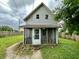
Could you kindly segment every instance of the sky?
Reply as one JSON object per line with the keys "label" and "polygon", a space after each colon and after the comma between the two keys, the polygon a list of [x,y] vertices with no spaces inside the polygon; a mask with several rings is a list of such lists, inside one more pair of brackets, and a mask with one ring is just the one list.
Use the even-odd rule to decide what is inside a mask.
{"label": "sky", "polygon": [[13,28],[14,29],[18,30],[19,26],[18,28],[19,24],[19,19],[20,21],[20,25],[24,23],[23,18],[29,14],[35,7],[36,9],[36,5],[37,7],[41,2],[45,3],[46,7],[47,5],[49,9],[54,10],[56,6],[57,7],[61,6],[61,1],[59,0],[0,0],[0,26],[5,25],[7,25]]}

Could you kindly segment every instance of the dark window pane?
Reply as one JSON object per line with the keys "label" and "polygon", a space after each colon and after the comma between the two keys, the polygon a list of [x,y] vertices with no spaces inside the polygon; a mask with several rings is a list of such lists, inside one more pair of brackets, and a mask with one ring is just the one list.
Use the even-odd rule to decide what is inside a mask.
{"label": "dark window pane", "polygon": [[39,39],[39,35],[35,35],[35,39]]}
{"label": "dark window pane", "polygon": [[39,29],[35,29],[35,39],[39,39]]}
{"label": "dark window pane", "polygon": [[39,34],[39,30],[35,30],[35,34]]}
{"label": "dark window pane", "polygon": [[36,19],[39,19],[39,14],[37,14],[36,17]]}
{"label": "dark window pane", "polygon": [[48,15],[45,15],[45,19],[48,19]]}

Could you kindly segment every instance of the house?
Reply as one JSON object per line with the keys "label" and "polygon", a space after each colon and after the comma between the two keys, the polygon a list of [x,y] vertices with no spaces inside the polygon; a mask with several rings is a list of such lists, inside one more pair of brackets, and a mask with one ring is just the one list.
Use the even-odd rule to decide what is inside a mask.
{"label": "house", "polygon": [[24,32],[24,27],[23,26],[19,26],[19,30],[20,32]]}
{"label": "house", "polygon": [[27,44],[37,45],[46,44],[58,44],[58,32],[59,24],[58,26],[57,21],[54,20],[54,17],[52,13],[48,7],[43,3],[42,3],[34,9],[27,17],[26,16],[24,20],[26,23],[26,25],[24,25],[24,42]]}
{"label": "house", "polygon": [[20,24],[19,29],[20,32],[24,32],[24,28],[25,22],[24,22]]}

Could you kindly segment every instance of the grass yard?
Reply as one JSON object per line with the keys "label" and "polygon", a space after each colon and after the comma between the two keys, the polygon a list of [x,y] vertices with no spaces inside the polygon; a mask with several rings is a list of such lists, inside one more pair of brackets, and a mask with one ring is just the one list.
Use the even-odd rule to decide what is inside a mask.
{"label": "grass yard", "polygon": [[53,48],[51,48],[45,47],[41,49],[43,59],[79,59],[79,42],[71,41],[73,40],[60,39],[60,43],[58,44],[59,45]]}
{"label": "grass yard", "polygon": [[23,36],[22,35],[18,35],[16,36],[12,36],[8,37],[0,38],[0,59],[5,59],[5,54],[6,48],[14,44],[15,43],[23,40]]}

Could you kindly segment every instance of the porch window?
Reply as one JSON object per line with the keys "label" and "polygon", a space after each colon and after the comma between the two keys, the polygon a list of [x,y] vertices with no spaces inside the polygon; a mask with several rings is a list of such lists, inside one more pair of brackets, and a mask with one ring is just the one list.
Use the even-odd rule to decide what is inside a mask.
{"label": "porch window", "polygon": [[36,29],[35,32],[35,39],[39,39],[39,29]]}

